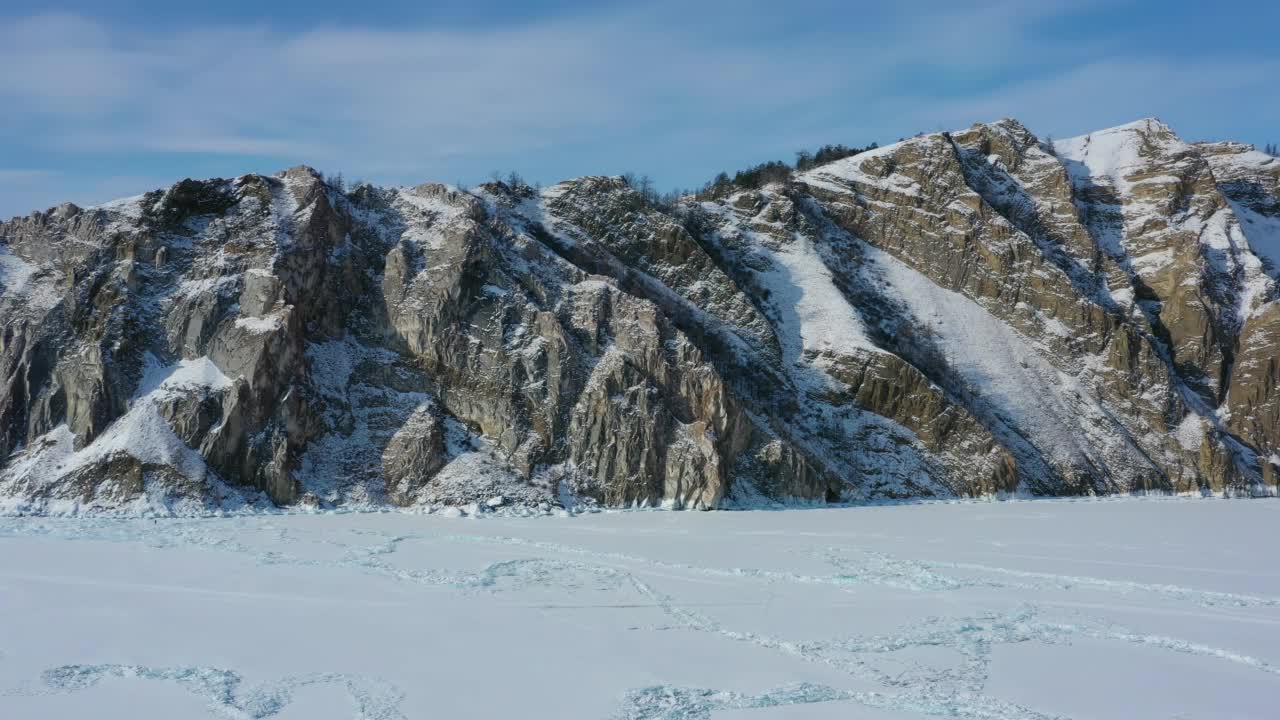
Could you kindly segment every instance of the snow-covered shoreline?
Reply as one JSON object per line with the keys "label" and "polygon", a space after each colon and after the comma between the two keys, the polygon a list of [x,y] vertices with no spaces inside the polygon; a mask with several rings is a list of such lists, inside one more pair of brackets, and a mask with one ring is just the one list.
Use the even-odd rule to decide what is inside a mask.
{"label": "snow-covered shoreline", "polygon": [[0,612],[23,621],[0,624],[0,713],[7,717],[400,719],[450,717],[730,719],[953,717],[1031,719],[1152,717],[1269,718],[1280,675],[1280,574],[1261,564],[1280,514],[1278,503],[1106,498],[995,502],[944,502],[744,513],[600,512],[569,518],[485,515],[485,523],[398,512],[247,515],[201,519],[0,518]]}
{"label": "snow-covered shoreline", "polygon": [[132,503],[111,507],[86,505],[73,501],[34,503],[29,500],[0,498],[0,519],[19,518],[68,518],[128,520],[147,519],[210,519],[215,518],[386,514],[454,518],[506,518],[573,517],[596,514],[671,512],[686,513],[740,513],[888,507],[923,505],[978,505],[1017,503],[1058,503],[1152,501],[1192,502],[1210,500],[1233,500],[1246,501],[1274,499],[1278,496],[1267,487],[1251,494],[1213,493],[1173,493],[1156,490],[1102,495],[1065,496],[1040,496],[1024,493],[966,497],[879,498],[857,502],[833,503],[796,499],[790,502],[763,500],[751,502],[727,502],[714,508],[682,508],[669,505],[614,507],[590,503],[563,505],[523,505],[498,495],[487,502],[461,505],[426,505],[403,507],[385,504],[356,504],[327,507],[303,506],[275,506],[265,499],[221,507],[205,507],[193,500],[170,504],[156,504],[143,495]]}

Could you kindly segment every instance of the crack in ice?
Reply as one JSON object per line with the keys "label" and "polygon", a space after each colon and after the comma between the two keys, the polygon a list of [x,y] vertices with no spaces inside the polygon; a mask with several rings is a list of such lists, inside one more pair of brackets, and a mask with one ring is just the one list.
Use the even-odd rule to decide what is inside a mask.
{"label": "crack in ice", "polygon": [[45,670],[41,677],[43,688],[24,688],[6,693],[10,695],[34,695],[78,692],[93,687],[106,678],[130,679],[173,683],[206,701],[209,712],[232,720],[262,720],[276,716],[291,704],[293,691],[308,686],[336,684],[344,688],[353,706],[355,720],[406,720],[399,708],[404,693],[394,686],[376,678],[338,673],[317,673],[287,676],[279,680],[245,688],[241,675],[231,670],[203,667],[154,667],[118,664],[66,665]]}

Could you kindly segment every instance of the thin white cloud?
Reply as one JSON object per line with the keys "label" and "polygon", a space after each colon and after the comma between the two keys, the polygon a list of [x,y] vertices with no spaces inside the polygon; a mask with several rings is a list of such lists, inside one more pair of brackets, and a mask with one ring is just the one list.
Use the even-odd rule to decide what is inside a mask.
{"label": "thin white cloud", "polygon": [[162,131],[145,131],[127,130],[115,132],[74,132],[58,140],[59,147],[64,150],[89,152],[120,149],[158,153],[257,156],[272,158],[297,158],[320,154],[324,149],[301,142],[279,138],[214,135],[212,129],[206,132],[196,128],[184,133],[170,128]]}
{"label": "thin white cloud", "polygon": [[841,82],[836,71],[813,72],[805,58],[777,58],[738,49],[702,50],[695,39],[661,29],[602,20],[564,21],[516,29],[444,32],[326,29],[287,35],[250,28],[186,32],[174,37],[155,37],[58,15],[18,21],[0,39],[0,96],[31,112],[56,115],[60,123],[43,138],[47,143],[85,149],[125,149],[264,154],[298,153],[328,144],[337,155],[346,147],[364,154],[399,154],[410,148],[431,151],[432,146],[505,143],[512,148],[542,141],[566,131],[600,129],[661,118],[683,103],[720,103],[745,108],[775,107],[814,96]]}
{"label": "thin white cloud", "polygon": [[[63,14],[15,19],[0,26],[0,144],[21,142],[30,156],[132,154],[144,157],[184,156],[172,166],[185,166],[191,156],[252,159],[281,167],[300,162],[381,180],[474,179],[496,166],[520,166],[531,156],[544,162],[571,149],[593,164],[556,165],[555,172],[646,171],[662,176],[664,158],[696,156],[717,171],[823,142],[881,140],[1011,115],[1054,134],[1155,114],[1174,115],[1190,107],[1263,93],[1277,65],[1245,57],[1212,63],[1142,56],[1114,57],[1099,43],[1058,42],[1044,28],[1097,2],[990,0],[966,4],[929,0],[850,13],[800,5],[688,4],[662,0],[636,8],[612,9],[516,25],[469,28],[270,27],[251,25],[161,31]],[[92,195],[64,178],[46,178],[38,185],[71,198]],[[0,197],[0,212],[24,209],[38,194]],[[770,34],[770,22],[791,23],[790,30]],[[1276,109],[1275,93],[1257,107]]]}
{"label": "thin white cloud", "polygon": [[[194,152],[284,156],[318,155],[312,162],[340,162],[359,157],[374,164],[407,156],[440,157],[482,148],[489,154],[658,124],[674,126],[700,112],[722,117],[772,111],[882,86],[901,64],[929,64],[955,54],[969,67],[999,61],[1019,49],[1020,28],[1052,11],[1000,0],[966,13],[945,4],[926,3],[908,20],[886,32],[872,24],[851,26],[838,43],[805,43],[803,38],[784,46],[725,42],[683,22],[688,12],[671,5],[549,21],[510,28],[450,30],[326,28],[290,33],[272,32],[259,27],[227,27],[156,35],[65,14],[17,20],[0,35],[0,98],[58,120],[40,138],[51,146],[91,149]],[[971,34],[994,24],[1011,34],[1000,43],[972,43]],[[969,43],[967,51],[956,54],[955,42]]]}
{"label": "thin white cloud", "polygon": [[28,169],[0,168],[0,184],[9,184],[26,183],[36,180],[40,180],[56,176],[58,172],[50,170]]}

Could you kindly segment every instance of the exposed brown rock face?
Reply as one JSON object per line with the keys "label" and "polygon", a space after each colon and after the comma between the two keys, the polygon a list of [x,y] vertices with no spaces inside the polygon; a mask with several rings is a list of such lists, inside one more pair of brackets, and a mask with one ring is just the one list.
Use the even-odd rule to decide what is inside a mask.
{"label": "exposed brown rock face", "polygon": [[1009,493],[1066,494],[1141,491],[1273,493],[1280,459],[1280,313],[1271,267],[1256,254],[1280,250],[1280,162],[1235,143],[1186,144],[1158,121],[1145,121],[1049,145],[1013,120],[916,138],[815,168],[780,184],[671,208],[654,205],[620,178],[586,177],[541,190],[495,183],[469,191],[439,185],[340,192],[308,168],[228,180],[194,181],[90,210],[65,205],[0,226],[0,497],[20,511],[105,510],[139,502],[199,508],[262,497],[274,503],[405,505],[499,501],[550,505],[569,501],[703,508],[760,502]]}

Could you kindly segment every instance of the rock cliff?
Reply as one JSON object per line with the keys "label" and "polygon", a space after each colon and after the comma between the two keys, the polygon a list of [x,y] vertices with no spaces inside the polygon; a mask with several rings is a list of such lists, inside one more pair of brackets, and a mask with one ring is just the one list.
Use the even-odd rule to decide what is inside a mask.
{"label": "rock cliff", "polygon": [[1050,144],[1011,119],[915,138],[796,173],[788,181],[664,205],[616,177],[584,177],[542,189],[496,182],[468,190],[438,184],[343,191],[306,166],[274,175],[182,182],[166,189],[92,208],[65,205],[0,224],[0,494],[8,511],[211,509],[246,503],[315,506],[492,504],[714,507],[887,498],[1134,492],[1275,494],[1280,453],[1280,308],[1271,256],[1280,256],[1280,161],[1236,143],[1187,143],[1153,119]]}

